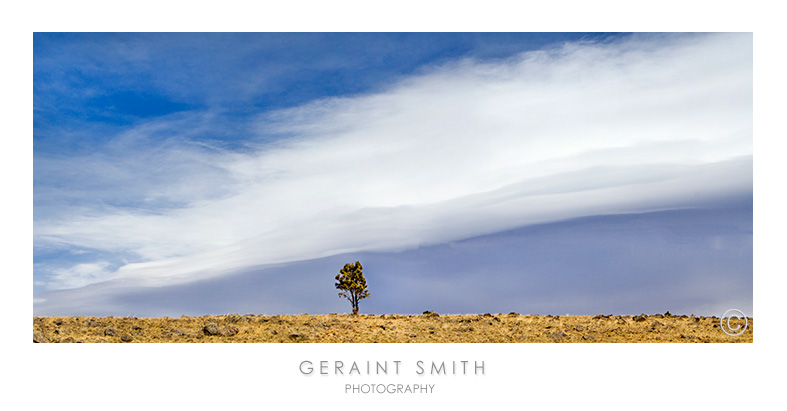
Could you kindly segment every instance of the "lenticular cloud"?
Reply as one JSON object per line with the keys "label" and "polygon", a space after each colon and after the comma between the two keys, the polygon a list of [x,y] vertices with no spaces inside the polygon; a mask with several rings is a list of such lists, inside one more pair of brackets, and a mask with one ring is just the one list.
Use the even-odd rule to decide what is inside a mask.
{"label": "lenticular cloud", "polygon": [[532,224],[591,215],[640,212],[694,206],[752,193],[752,37],[747,34],[708,35],[635,36],[611,43],[570,43],[554,49],[525,53],[506,60],[482,61],[467,59],[429,68],[374,94],[319,100],[308,105],[261,115],[255,127],[262,134],[280,139],[243,152],[221,152],[194,158],[194,173],[203,172],[205,160],[226,175],[220,195],[194,197],[175,180],[151,190],[185,193],[180,207],[141,211],[129,208],[87,208],[35,223],[36,245],[121,253],[127,258],[111,276],[133,278],[143,284],[167,284],[214,276],[253,266],[310,259],[354,251],[396,250],[466,238]]}

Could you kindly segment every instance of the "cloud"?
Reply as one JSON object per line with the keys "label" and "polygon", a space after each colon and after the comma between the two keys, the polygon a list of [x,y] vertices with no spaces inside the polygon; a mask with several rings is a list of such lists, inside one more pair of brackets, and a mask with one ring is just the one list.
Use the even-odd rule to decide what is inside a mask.
{"label": "cloud", "polygon": [[68,268],[62,269],[54,269],[52,279],[50,280],[62,288],[73,288],[83,286],[106,278],[109,273],[110,264],[106,262],[100,262],[98,263],[86,263],[78,264]]}
{"label": "cloud", "polygon": [[[70,158],[42,159],[36,166],[37,194],[71,205],[60,212],[51,207],[36,216],[34,234],[36,247],[87,249],[102,253],[121,253],[130,263],[103,260],[53,271],[59,283],[73,284],[113,278],[132,278],[140,284],[165,285],[208,278],[254,266],[303,260],[357,251],[398,250],[472,237],[526,225],[592,215],[638,212],[687,207],[752,191],[752,39],[750,34],[633,36],[621,41],[570,43],[554,50],[527,52],[506,60],[484,61],[466,59],[428,68],[375,94],[325,99],[259,116],[252,126],[259,133],[260,143],[237,151],[195,144],[188,137],[170,138],[161,143],[122,145],[119,149]],[[175,118],[141,125],[125,134],[144,141],[157,130],[175,128]],[[68,187],[54,190],[57,170],[76,169]],[[76,201],[97,193],[102,202]]]}
{"label": "cloud", "polygon": [[152,288],[119,279],[76,289],[45,292],[46,301],[35,305],[36,315],[195,316],[236,312],[242,313],[285,314],[347,312],[349,305],[334,292],[333,277],[344,262],[362,260],[373,297],[361,303],[363,313],[419,313],[428,309],[443,313],[517,312],[535,314],[595,315],[601,313],[631,314],[665,312],[718,316],[732,306],[752,315],[752,207],[750,197],[715,205],[709,208],[607,216],[596,216],[531,226],[485,236],[395,252],[359,252],[240,271],[235,274],[187,283]]}

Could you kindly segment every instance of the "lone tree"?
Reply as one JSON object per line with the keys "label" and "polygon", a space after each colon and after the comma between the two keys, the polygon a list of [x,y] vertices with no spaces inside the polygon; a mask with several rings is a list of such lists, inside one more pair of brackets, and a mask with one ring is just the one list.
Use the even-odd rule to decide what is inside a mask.
{"label": "lone tree", "polygon": [[351,302],[353,310],[353,315],[357,315],[359,310],[358,305],[360,300],[370,295],[367,289],[367,284],[362,272],[363,266],[357,261],[353,264],[345,264],[338,275],[334,279],[338,281],[335,285],[336,289],[340,289],[339,296],[346,298]]}

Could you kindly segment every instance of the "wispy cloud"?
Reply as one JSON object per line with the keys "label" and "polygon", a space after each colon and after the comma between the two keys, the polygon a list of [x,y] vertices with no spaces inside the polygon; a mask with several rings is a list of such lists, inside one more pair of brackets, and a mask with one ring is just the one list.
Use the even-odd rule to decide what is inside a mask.
{"label": "wispy cloud", "polygon": [[[127,262],[99,260],[53,270],[52,287],[66,287],[116,276],[136,278],[142,284],[169,284],[220,275],[252,266],[301,260],[355,251],[394,250],[460,239],[530,224],[583,216],[686,207],[752,190],[752,40],[749,34],[634,36],[623,41],[574,43],[549,51],[528,52],[509,59],[490,62],[466,59],[428,68],[377,93],[319,100],[306,105],[261,115],[252,127],[268,142],[233,151],[193,143],[186,135],[155,143],[123,145],[124,138],[145,141],[155,130],[176,128],[176,118],[140,125],[120,138],[117,149],[77,157],[36,159],[37,197],[70,205],[36,213],[35,230],[36,247],[88,249],[104,256],[119,252]],[[55,182],[70,179],[72,183],[60,189]],[[65,200],[79,196],[99,201]],[[55,176],[68,168],[73,175]]]}
{"label": "wispy cloud", "polygon": [[79,287],[85,285],[104,279],[110,273],[109,268],[109,263],[105,262],[99,262],[97,263],[87,263],[79,264],[66,268],[61,268],[53,270],[53,275],[51,280],[65,288]]}

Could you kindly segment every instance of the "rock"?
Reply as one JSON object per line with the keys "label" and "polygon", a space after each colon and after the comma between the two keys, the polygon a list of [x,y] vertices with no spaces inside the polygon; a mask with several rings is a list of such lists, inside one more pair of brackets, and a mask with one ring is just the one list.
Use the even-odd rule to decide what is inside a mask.
{"label": "rock", "polygon": [[63,324],[63,320],[59,318],[57,319],[55,319],[54,322],[55,325],[59,325],[58,326]]}
{"label": "rock", "polygon": [[652,329],[654,329],[663,326],[664,324],[656,320],[654,320],[650,325]]}
{"label": "rock", "polygon": [[88,327],[95,327],[102,326],[103,324],[97,321],[93,320],[89,320],[87,324]]}
{"label": "rock", "polygon": [[238,334],[239,330],[238,328],[230,325],[228,325],[228,326],[220,328],[218,332],[220,335],[225,336],[234,336],[234,335]]}
{"label": "rock", "polygon": [[104,330],[104,335],[107,336],[115,336],[117,335],[117,331],[115,329],[111,328],[108,328]]}
{"label": "rock", "polygon": [[637,315],[632,317],[633,321],[637,322],[641,322],[646,320],[647,316],[644,314],[640,314],[642,315]]}
{"label": "rock", "polygon": [[672,315],[668,310],[664,315],[664,317],[671,317]]}
{"label": "rock", "polygon": [[134,339],[130,336],[132,335],[125,334],[119,339],[123,342],[130,342]]}
{"label": "rock", "polygon": [[433,311],[424,311],[423,314],[423,316],[430,318],[435,318],[440,316],[439,314]]}
{"label": "rock", "polygon": [[518,316],[519,314],[515,312],[511,311],[513,312],[508,313],[509,316]]}
{"label": "rock", "polygon": [[240,315],[236,313],[234,314],[232,314],[226,318],[226,319],[232,323],[236,323],[242,321],[247,320],[246,317]]}
{"label": "rock", "polygon": [[74,343],[77,341],[72,337],[68,337],[60,341],[60,343]]}
{"label": "rock", "polygon": [[578,325],[578,327],[577,325],[574,329],[577,331],[584,331],[584,327]]}
{"label": "rock", "polygon": [[33,341],[35,343],[50,343],[50,342],[45,336],[42,332],[34,332]]}
{"label": "rock", "polygon": [[297,341],[305,339],[305,336],[302,335],[297,333],[293,333],[288,336],[291,340],[293,340]]}
{"label": "rock", "polygon": [[62,329],[58,328],[57,327],[54,331],[54,333],[60,335],[58,334],[62,334],[65,332]]}
{"label": "rock", "polygon": [[219,333],[219,328],[217,324],[212,322],[207,324],[203,327],[203,333],[206,335],[218,335]]}
{"label": "rock", "polygon": [[409,333],[408,336],[412,338],[415,338],[416,336],[416,334],[414,333]]}
{"label": "rock", "polygon": [[658,318],[664,318],[664,315],[662,314],[656,314],[654,315],[653,316],[653,317]]}
{"label": "rock", "polygon": [[589,341],[593,341],[596,339],[592,336],[587,334],[582,336],[583,340]]}
{"label": "rock", "polygon": [[239,328],[229,325],[224,327],[220,327],[215,323],[212,322],[207,324],[203,328],[203,333],[206,335],[210,335],[233,336],[239,333]]}
{"label": "rock", "polygon": [[560,330],[557,331],[549,335],[549,337],[557,341],[557,340],[561,340],[564,338],[569,337],[569,335]]}

